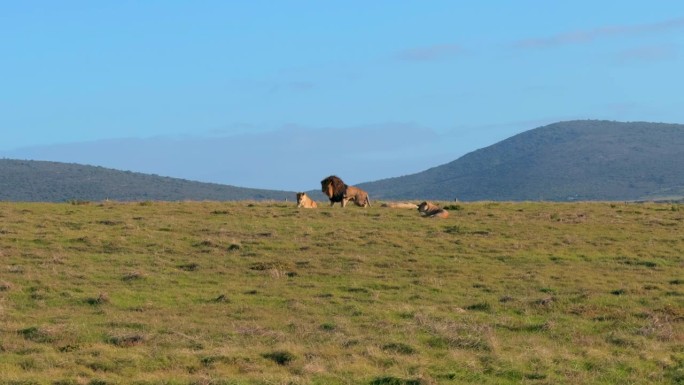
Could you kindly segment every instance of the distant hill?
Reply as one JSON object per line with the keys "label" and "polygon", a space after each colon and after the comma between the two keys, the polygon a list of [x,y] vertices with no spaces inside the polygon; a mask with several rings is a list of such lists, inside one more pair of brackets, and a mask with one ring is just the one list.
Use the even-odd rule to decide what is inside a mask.
{"label": "distant hill", "polygon": [[[555,123],[522,133],[488,147],[470,153],[452,162],[410,175],[359,184],[370,193],[372,200],[510,200],[514,201],[527,200],[565,201],[576,200],[684,200],[684,125],[640,122],[625,123],[608,121],[584,120]],[[256,189],[200,182],[70,163],[0,159],[0,201],[43,201],[56,202],[74,200],[98,201],[107,199],[123,201],[152,200],[294,200],[295,192]],[[312,191],[312,197],[319,201],[328,201],[319,191]]]}
{"label": "distant hill", "polygon": [[207,183],[196,182],[180,179],[69,163],[0,159],[0,201],[31,201],[60,202],[73,200],[92,201],[99,201],[107,199],[122,201],[162,200],[167,201],[194,200],[295,200],[295,192],[254,189]]}
{"label": "distant hill", "polygon": [[454,161],[416,174],[359,184],[376,199],[491,200],[540,200],[557,201],[580,200],[626,200],[681,199],[684,195],[684,125],[655,123],[583,120],[557,123],[527,131],[488,147],[470,153]]}

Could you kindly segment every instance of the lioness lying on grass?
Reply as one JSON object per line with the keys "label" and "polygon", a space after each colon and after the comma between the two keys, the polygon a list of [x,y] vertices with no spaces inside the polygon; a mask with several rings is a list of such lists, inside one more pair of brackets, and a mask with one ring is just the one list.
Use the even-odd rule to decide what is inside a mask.
{"label": "lioness lying on grass", "polygon": [[300,208],[317,208],[317,203],[310,198],[305,192],[300,192],[296,194],[297,198],[297,207]]}
{"label": "lioness lying on grass", "polygon": [[415,209],[417,208],[417,204],[405,202],[386,202],[381,204],[381,207],[393,208],[408,209]]}
{"label": "lioness lying on grass", "polygon": [[424,201],[418,206],[418,210],[422,216],[426,217],[430,217],[447,218],[449,215],[448,211],[426,201]]}

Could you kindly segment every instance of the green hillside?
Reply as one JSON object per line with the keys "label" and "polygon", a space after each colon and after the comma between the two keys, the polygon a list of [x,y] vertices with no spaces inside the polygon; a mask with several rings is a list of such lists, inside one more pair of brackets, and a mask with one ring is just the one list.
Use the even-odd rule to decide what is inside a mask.
{"label": "green hillside", "polygon": [[452,162],[416,174],[361,184],[375,199],[431,199],[472,201],[477,200],[544,200],[557,201],[580,200],[633,200],[663,198],[680,199],[684,196],[684,125],[634,122],[630,123],[586,120],[556,123],[525,132],[488,147],[470,153]]}
{"label": "green hillside", "polygon": [[111,200],[124,201],[159,200],[173,201],[186,200],[292,200],[296,196],[291,192],[244,188],[218,184],[195,182],[181,179],[68,163],[0,159],[0,201],[27,201],[60,202],[70,200],[93,201]]}

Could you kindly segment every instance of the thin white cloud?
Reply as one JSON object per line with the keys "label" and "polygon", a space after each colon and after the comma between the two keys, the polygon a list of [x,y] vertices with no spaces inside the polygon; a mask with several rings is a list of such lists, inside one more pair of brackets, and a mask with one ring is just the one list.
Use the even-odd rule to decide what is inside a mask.
{"label": "thin white cloud", "polygon": [[671,45],[651,45],[649,46],[645,46],[623,51],[618,53],[616,58],[619,63],[644,62],[649,62],[671,60],[677,58],[678,54],[678,49]]}
{"label": "thin white cloud", "polygon": [[434,45],[409,49],[399,52],[395,56],[395,58],[402,61],[431,61],[440,60],[455,56],[463,53],[463,50],[461,46],[453,44],[444,44],[440,45]]}
{"label": "thin white cloud", "polygon": [[684,28],[684,17],[680,17],[659,22],[653,23],[630,25],[623,25],[609,26],[585,30],[580,30],[563,33],[548,37],[534,38],[521,40],[513,44],[516,48],[527,49],[537,49],[550,48],[563,45],[589,43],[599,39],[606,38],[629,36],[644,34],[648,33],[665,32]]}

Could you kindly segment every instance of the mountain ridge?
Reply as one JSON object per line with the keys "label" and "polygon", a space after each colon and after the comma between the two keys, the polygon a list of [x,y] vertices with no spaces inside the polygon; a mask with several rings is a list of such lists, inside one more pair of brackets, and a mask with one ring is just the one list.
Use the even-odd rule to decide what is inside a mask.
{"label": "mountain ridge", "polygon": [[0,200],[11,201],[47,202],[80,201],[100,201],[105,200],[130,201],[159,200],[173,201],[192,200],[282,200],[293,199],[295,192],[247,188],[211,183],[200,182],[129,171],[124,171],[95,166],[47,161],[0,159]]}
{"label": "mountain ridge", "polygon": [[[453,161],[417,173],[357,184],[369,192],[372,200],[455,200],[470,201],[481,200],[504,201],[538,200],[559,201],[588,200],[620,201],[684,199],[684,124],[637,122],[619,122],[600,120],[577,120],[555,123],[526,131],[486,147],[471,152]],[[119,200],[124,201],[148,200],[294,200],[295,192],[231,186],[78,164],[43,161],[0,159],[0,200],[19,201]],[[312,199],[327,201],[320,191],[311,190]]]}
{"label": "mountain ridge", "polygon": [[469,153],[451,162],[415,174],[358,184],[377,199],[420,199],[425,198],[437,200],[547,200],[556,201],[579,200],[637,200],[655,196],[660,191],[673,190],[679,195],[684,195],[684,174],[680,171],[684,161],[684,125],[663,123],[635,122],[620,122],[597,120],[578,120],[550,124],[521,133],[487,147]]}

